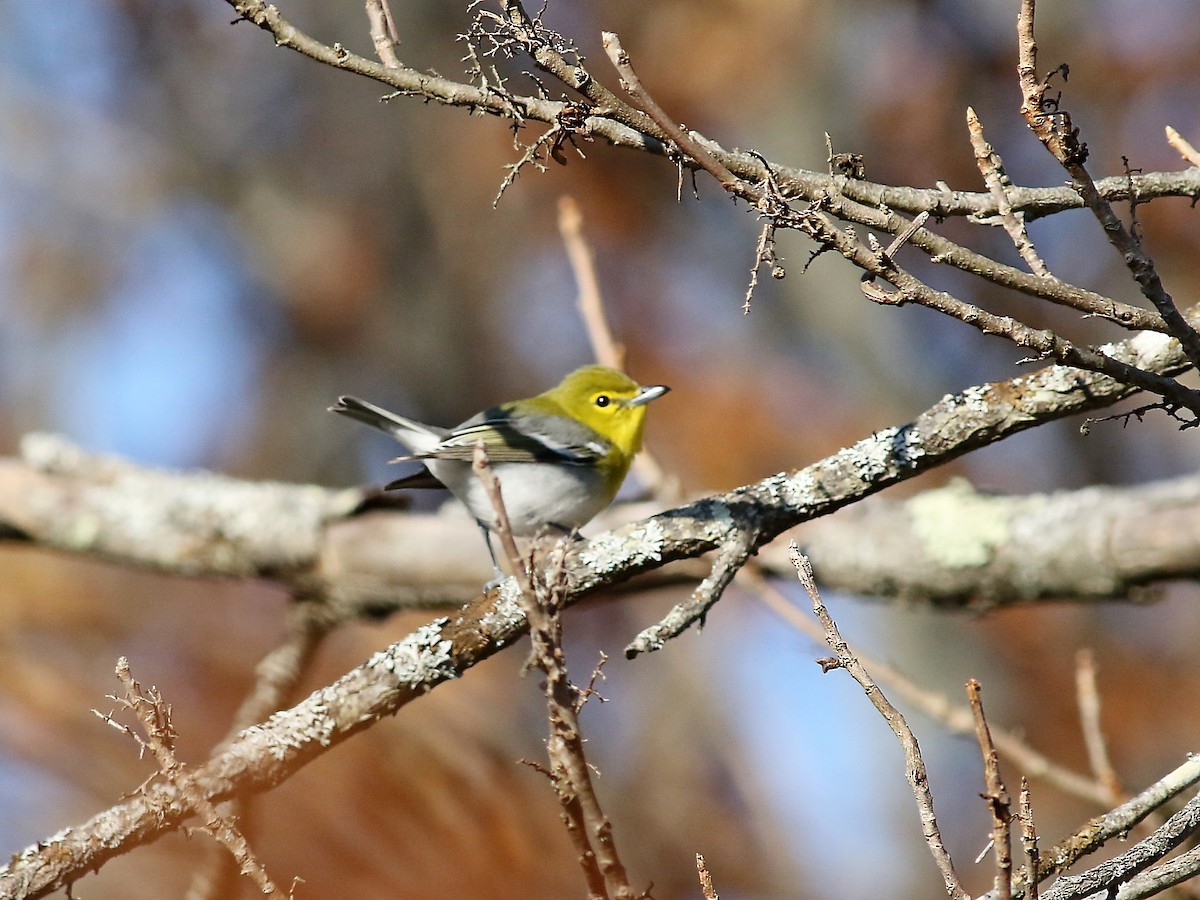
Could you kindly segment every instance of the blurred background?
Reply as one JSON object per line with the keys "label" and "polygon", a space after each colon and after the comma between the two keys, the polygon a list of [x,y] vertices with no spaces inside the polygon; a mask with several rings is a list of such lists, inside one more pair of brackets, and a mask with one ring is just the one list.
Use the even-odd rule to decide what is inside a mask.
{"label": "blurred background", "polygon": [[[880,427],[903,423],[950,391],[1018,374],[1019,352],[917,308],[876,308],[861,297],[856,270],[830,255],[805,266],[812,246],[793,234],[779,238],[788,278],[760,284],[750,316],[740,312],[758,223],[705,179],[679,203],[669,162],[592,143],[543,175],[526,168],[495,209],[492,198],[518,150],[505,123],[402,98],[382,103],[383,87],[281,50],[221,0],[0,0],[0,453],[14,454],[22,433],[48,430],[148,465],[212,468],[239,476],[344,485],[385,480],[392,445],[324,411],[339,393],[353,393],[427,421],[450,424],[497,400],[534,393],[591,358],[555,216],[563,194],[580,203],[614,327],[635,378],[675,389],[651,414],[647,445],[688,491],[722,490],[816,460]],[[661,898],[698,896],[693,854],[704,853],[720,893],[740,897],[940,896],[892,735],[849,679],[812,663],[824,653],[735,585],[701,631],[629,664],[619,650],[679,597],[665,590],[589,604],[568,614],[568,658],[579,681],[607,651],[606,697],[583,713],[600,790],[634,880]],[[827,131],[837,152],[862,153],[870,180],[980,190],[963,118],[972,104],[1018,185],[1060,185],[1065,177],[1022,125],[1015,74],[1015,0],[608,0],[551,0],[545,20],[576,40],[597,76],[616,85],[599,45],[600,30],[618,31],[646,86],[675,118],[730,147],[754,148],[778,163],[823,171]],[[303,878],[298,897],[567,897],[585,893],[548,785],[518,758],[543,759],[544,703],[517,650],[498,657],[311,765],[257,806],[253,842],[278,883]],[[119,654],[173,703],[183,758],[199,763],[225,731],[261,656],[282,638],[287,597],[269,585],[172,579],[16,546],[0,546],[0,846],[11,852],[106,808],[150,773],[130,742],[99,721]],[[932,614],[852,597],[827,597],[847,639],[957,700],[968,676],[982,680],[994,724],[1015,728],[1061,764],[1087,767],[1075,711],[1073,652],[1095,650],[1115,765],[1131,791],[1176,766],[1199,741],[1196,586],[1159,591],[1154,605],[1049,605],[982,616]],[[1093,175],[1183,167],[1162,136],[1165,124],[1200,142],[1200,21],[1185,0],[1101,0],[1038,9],[1042,68],[1071,63],[1064,103],[1090,147]],[[1083,439],[1074,420],[1019,436],[902,489],[919,491],[960,473],[983,490],[1018,493],[1158,479],[1195,467],[1195,435],[1154,419],[1129,427],[1099,426]],[[990,886],[990,865],[972,863],[988,840],[977,747],[914,714],[948,844],[972,890]],[[1138,292],[1087,213],[1034,222],[1031,235],[1057,276],[1132,302]],[[79,886],[91,898],[181,896],[209,841],[174,835],[111,864]],[[468,13],[462,4],[392,0],[405,64],[459,78]],[[1182,199],[1140,208],[1149,251],[1181,303],[1197,297],[1198,214]],[[919,262],[911,252],[900,261],[964,299],[1091,342],[1124,335]],[[303,689],[317,688],[429,618],[416,612],[342,630],[325,645]],[[280,0],[281,13],[321,40],[373,55],[361,2]],[[1047,842],[1101,810],[1035,782],[1033,801]],[[947,221],[943,233],[1011,262],[1016,256],[1000,231]],[[515,93],[532,89],[513,67]]]}

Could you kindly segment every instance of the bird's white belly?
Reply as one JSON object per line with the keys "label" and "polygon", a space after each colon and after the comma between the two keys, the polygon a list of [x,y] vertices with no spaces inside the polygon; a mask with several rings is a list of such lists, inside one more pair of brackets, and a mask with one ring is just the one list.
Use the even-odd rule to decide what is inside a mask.
{"label": "bird's white belly", "polygon": [[[571,467],[524,463],[494,464],[493,469],[500,483],[502,495],[513,533],[517,535],[532,535],[545,526],[558,526],[567,530],[582,526],[610,503],[615,492],[603,489],[603,473],[594,469],[579,466]],[[495,512],[484,486],[473,472],[469,463],[447,460],[427,459],[426,466],[465,505],[476,519],[494,528]]]}

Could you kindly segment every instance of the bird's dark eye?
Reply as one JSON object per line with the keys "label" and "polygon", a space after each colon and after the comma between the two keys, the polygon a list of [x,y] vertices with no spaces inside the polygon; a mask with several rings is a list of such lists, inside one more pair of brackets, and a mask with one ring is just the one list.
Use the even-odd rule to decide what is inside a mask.
{"label": "bird's dark eye", "polygon": [[595,402],[596,406],[602,408],[609,406],[612,401],[611,397],[605,394],[602,394],[596,397]]}

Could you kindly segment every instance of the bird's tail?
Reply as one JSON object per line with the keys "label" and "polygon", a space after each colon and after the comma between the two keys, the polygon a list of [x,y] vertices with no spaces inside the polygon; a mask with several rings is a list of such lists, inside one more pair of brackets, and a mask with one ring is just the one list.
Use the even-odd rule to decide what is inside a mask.
{"label": "bird's tail", "polygon": [[341,396],[334,405],[329,407],[329,411],[341,414],[388,433],[412,450],[418,453],[428,450],[435,446],[448,434],[446,430],[427,425],[408,419],[352,396]]}

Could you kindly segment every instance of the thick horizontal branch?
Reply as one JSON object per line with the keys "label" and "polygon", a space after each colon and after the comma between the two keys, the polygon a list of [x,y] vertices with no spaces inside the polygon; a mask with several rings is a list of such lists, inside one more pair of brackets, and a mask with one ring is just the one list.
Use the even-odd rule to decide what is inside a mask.
{"label": "thick horizontal branch", "polygon": [[[33,434],[23,441],[23,460],[0,460],[0,532],[49,547],[181,575],[269,578],[338,607],[379,609],[440,602],[460,604],[488,575],[483,559],[475,570],[456,552],[471,527],[465,515],[395,515],[360,511],[367,492],[273,483],[249,483],[210,473],[171,473],[86,454],[58,438]],[[1025,428],[1108,404],[1131,393],[1129,388],[1103,376],[1054,365],[1014,380],[978,386],[945,398],[910,424],[880,432],[806,469],[782,474],[652,519],[671,560],[689,558],[726,544],[730,532],[758,535],[749,545],[759,548],[780,531],[849,504],[892,483]],[[818,571],[835,583],[838,571],[861,571],[853,588],[869,593],[920,593],[950,605],[979,594],[993,602],[1050,595],[1070,587],[1070,575],[1018,552],[1011,557],[1034,561],[1022,582],[1006,570],[1009,555],[995,535],[1019,541],[1025,521],[1082,503],[1098,511],[1092,526],[1122,528],[1113,511],[1145,510],[1142,526],[1123,530],[1114,545],[1144,547],[1152,516],[1175,523],[1187,521],[1191,493],[1179,487],[1172,502],[1156,491],[1141,495],[1099,490],[1048,500],[963,499],[927,493],[926,499],[858,515],[879,517],[893,542],[872,542],[924,563],[925,579],[891,559],[874,568],[852,558],[856,542],[839,540],[845,527],[870,528],[870,521],[821,525],[831,537],[808,536]],[[1192,529],[1172,526],[1153,532],[1171,538],[1154,544],[1159,550],[1111,560],[1080,559],[1093,578],[1074,587],[1081,592],[1110,597],[1147,578],[1188,574]],[[1184,365],[1175,343],[1148,333],[1104,349],[1112,357],[1159,372],[1176,372]],[[609,533],[582,544],[575,557],[586,588],[619,580],[609,557],[627,553],[626,540]],[[953,533],[959,541],[932,548],[930,538]],[[948,506],[978,520],[950,522]],[[910,572],[911,577],[888,583],[887,572]],[[650,558],[637,571],[659,568],[661,562]],[[1063,537],[1076,547],[1094,543]],[[1075,528],[1090,527],[1075,515]]]}
{"label": "thick horizontal branch", "polygon": [[[900,502],[877,498],[807,527],[799,536],[821,584],[862,595],[892,597],[943,607],[985,607],[1047,599],[1103,600],[1127,596],[1150,583],[1200,576],[1200,476],[1191,476],[1134,487],[1091,487],[1079,490],[1014,497],[983,495],[962,480]],[[783,553],[771,551],[770,558],[781,567]]]}

